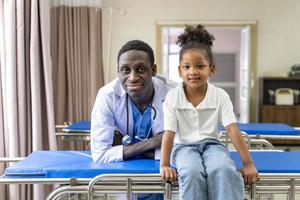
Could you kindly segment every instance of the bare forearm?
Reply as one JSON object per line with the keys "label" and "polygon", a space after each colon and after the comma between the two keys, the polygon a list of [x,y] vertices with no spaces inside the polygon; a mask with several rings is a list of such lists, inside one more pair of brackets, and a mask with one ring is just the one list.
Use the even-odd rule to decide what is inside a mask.
{"label": "bare forearm", "polygon": [[175,133],[171,131],[165,131],[163,136],[161,150],[161,159],[160,166],[170,166],[170,156],[173,146],[174,139]]}
{"label": "bare forearm", "polygon": [[125,145],[123,148],[123,160],[127,160],[132,158],[133,157],[140,155],[146,156],[148,158],[154,158],[154,153],[155,149],[161,147],[162,133],[160,133],[144,141],[141,141],[137,143],[129,145]]}
{"label": "bare forearm", "polygon": [[260,180],[260,178],[252,159],[247,147],[247,146],[239,130],[236,125],[237,124],[233,124],[226,127],[226,128],[230,138],[231,138],[233,144],[239,153],[241,157],[243,164],[243,166],[240,171],[241,171],[244,181],[245,184],[249,184],[254,183]]}
{"label": "bare forearm", "polygon": [[253,162],[249,152],[248,149],[246,142],[245,143],[244,139],[239,130],[236,126],[232,126],[227,129],[227,131],[229,136],[234,146],[239,153],[241,157],[243,163],[245,164]]}

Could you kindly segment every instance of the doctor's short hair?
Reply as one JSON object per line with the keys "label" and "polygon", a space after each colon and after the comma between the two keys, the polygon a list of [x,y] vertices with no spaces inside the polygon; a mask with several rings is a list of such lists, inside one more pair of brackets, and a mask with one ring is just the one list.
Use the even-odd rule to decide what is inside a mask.
{"label": "doctor's short hair", "polygon": [[154,57],[154,53],[152,48],[148,44],[143,41],[139,40],[130,40],[132,41],[128,41],[125,45],[123,45],[119,51],[117,59],[118,64],[119,62],[120,56],[124,53],[131,50],[140,50],[145,52],[149,55],[150,63],[151,61],[151,66],[153,66],[155,61]]}

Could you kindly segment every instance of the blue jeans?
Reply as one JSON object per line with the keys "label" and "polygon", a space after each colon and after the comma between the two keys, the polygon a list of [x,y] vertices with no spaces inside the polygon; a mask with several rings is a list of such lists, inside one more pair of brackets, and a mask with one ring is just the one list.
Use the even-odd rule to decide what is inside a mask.
{"label": "blue jeans", "polygon": [[227,148],[217,140],[211,139],[206,139],[197,143],[187,145],[183,144],[175,144],[172,151],[171,159],[173,164],[177,169],[179,176],[179,196],[180,200],[243,200],[244,190],[244,185],[242,176],[237,170],[233,161],[231,160],[229,152]]}

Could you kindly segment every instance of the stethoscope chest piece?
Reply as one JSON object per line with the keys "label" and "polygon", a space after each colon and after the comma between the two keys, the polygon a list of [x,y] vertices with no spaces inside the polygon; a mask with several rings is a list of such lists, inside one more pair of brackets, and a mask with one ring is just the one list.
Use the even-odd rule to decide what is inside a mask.
{"label": "stethoscope chest piece", "polygon": [[125,135],[124,137],[123,135],[122,142],[123,145],[127,145],[131,144],[132,140],[130,136],[129,135]]}

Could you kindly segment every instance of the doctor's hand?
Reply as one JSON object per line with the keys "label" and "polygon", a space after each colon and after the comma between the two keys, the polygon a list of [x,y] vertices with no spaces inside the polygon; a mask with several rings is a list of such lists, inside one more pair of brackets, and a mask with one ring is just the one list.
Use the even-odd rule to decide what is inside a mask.
{"label": "doctor's hand", "polygon": [[245,185],[249,185],[260,181],[260,177],[257,171],[253,162],[249,162],[249,163],[244,164],[243,169],[242,167],[241,171],[244,181]]}
{"label": "doctor's hand", "polygon": [[116,130],[114,133],[113,143],[112,146],[122,145],[122,138],[123,138],[122,134],[118,131]]}

